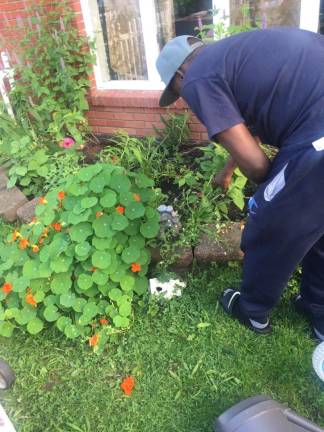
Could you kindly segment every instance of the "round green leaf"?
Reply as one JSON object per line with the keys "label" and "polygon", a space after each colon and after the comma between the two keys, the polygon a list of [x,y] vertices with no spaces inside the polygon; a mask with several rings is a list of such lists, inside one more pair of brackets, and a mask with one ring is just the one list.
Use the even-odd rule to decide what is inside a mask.
{"label": "round green leaf", "polygon": [[13,285],[13,291],[16,292],[24,292],[26,289],[30,284],[30,279],[27,278],[23,276],[17,279],[16,279]]}
{"label": "round green leaf", "polygon": [[145,212],[145,208],[142,203],[138,202],[133,202],[127,206],[126,205],[125,214],[130,220],[138,219],[144,216]]}
{"label": "round green leaf", "polygon": [[92,178],[89,185],[90,190],[96,193],[102,193],[103,190],[106,184],[106,180],[105,179],[102,175],[102,173],[100,173],[100,174]]}
{"label": "round green leaf", "polygon": [[72,307],[75,312],[81,313],[82,312],[84,307],[87,303],[87,300],[83,298],[77,298],[74,303]]}
{"label": "round green leaf", "polygon": [[121,290],[117,288],[114,288],[110,290],[108,294],[110,299],[114,301],[117,301],[118,298],[122,296],[122,292]]}
{"label": "round green leaf", "polygon": [[95,233],[98,238],[110,238],[114,235],[114,231],[112,229],[112,219],[109,215],[104,215],[97,219],[93,222],[93,226]]}
{"label": "round green leaf", "polygon": [[23,276],[28,279],[32,279],[40,277],[38,275],[39,267],[39,263],[37,259],[35,259],[33,260],[26,261],[23,267]]}
{"label": "round green leaf", "polygon": [[129,225],[128,226],[125,230],[125,233],[128,235],[133,236],[139,233],[140,227],[140,222],[135,220],[131,221],[129,221]]}
{"label": "round green leaf", "polygon": [[53,222],[55,218],[55,214],[54,211],[48,208],[42,213],[41,217],[41,221],[42,221],[44,225],[48,226],[49,225]]}
{"label": "round green leaf", "polygon": [[128,302],[124,302],[126,303],[121,304],[119,308],[119,314],[123,317],[128,317],[131,313],[132,307],[131,309],[131,304]]}
{"label": "round green leaf", "polygon": [[80,334],[80,333],[76,326],[72,324],[67,324],[64,329],[64,334],[65,334],[67,338],[74,339],[81,335]]}
{"label": "round green leaf", "polygon": [[87,256],[91,248],[91,245],[87,242],[83,242],[76,245],[75,250],[76,254],[83,257],[83,256]]}
{"label": "round green leaf", "polygon": [[154,238],[158,235],[160,228],[159,224],[157,222],[153,222],[149,221],[140,226],[140,231],[142,235],[146,238],[150,238],[148,239]]}
{"label": "round green leaf", "polygon": [[81,207],[85,209],[88,209],[94,207],[98,202],[98,198],[96,197],[86,197],[81,200]]}
{"label": "round green leaf", "polygon": [[66,326],[71,324],[72,322],[71,318],[62,316],[57,320],[56,324],[57,328],[63,333]]}
{"label": "round green leaf", "polygon": [[60,297],[60,304],[63,306],[68,308],[73,307],[74,304],[76,300],[76,297],[74,293],[68,292],[70,293],[62,294]]}
{"label": "round green leaf", "polygon": [[71,275],[70,273],[60,273],[55,275],[54,276],[50,285],[51,286],[51,290],[54,294],[58,294],[59,295],[67,293],[70,289],[72,284]]}
{"label": "round green leaf", "polygon": [[78,178],[84,182],[88,182],[97,174],[102,171],[103,166],[99,164],[96,164],[81,168],[77,175]]}
{"label": "round green leaf", "polygon": [[128,318],[127,317],[123,317],[119,315],[113,317],[113,321],[116,327],[119,328],[127,328],[129,326],[130,322]]}
{"label": "round green leaf", "polygon": [[100,204],[105,208],[111,208],[116,205],[117,201],[117,196],[115,192],[111,190],[108,190],[103,196],[100,200]]}
{"label": "round green leaf", "polygon": [[126,192],[130,189],[131,185],[130,181],[126,175],[113,174],[111,177],[110,183],[110,187],[114,190],[120,193],[122,193]]}
{"label": "round green leaf", "polygon": [[111,262],[111,256],[109,252],[100,251],[96,251],[92,256],[92,262],[93,266],[100,269],[104,269],[110,266]]}
{"label": "round green leaf", "polygon": [[72,212],[68,212],[67,220],[68,224],[72,225],[76,225],[81,223],[83,222],[87,222],[91,213],[91,209],[89,209],[77,215]]}
{"label": "round green leaf", "polygon": [[59,256],[50,262],[50,268],[56,273],[65,273],[69,271],[71,265],[73,260],[71,257],[67,257],[66,255],[63,255]]}
{"label": "round green leaf", "polygon": [[83,243],[93,232],[91,224],[86,222],[83,222],[72,227],[70,231],[70,236],[72,240],[81,243]]}
{"label": "round green leaf", "polygon": [[42,330],[44,326],[43,322],[39,319],[37,318],[35,318],[28,322],[27,326],[27,330],[30,334],[35,335],[42,331]]}
{"label": "round green leaf", "polygon": [[54,305],[50,305],[46,307],[43,313],[44,313],[44,318],[49,322],[53,322],[57,320],[60,316],[60,315],[58,312],[58,308]]}
{"label": "round green leaf", "polygon": [[78,277],[77,282],[77,283],[79,287],[82,291],[85,291],[92,287],[93,283],[92,277],[90,275],[86,274],[82,274]]}
{"label": "round green leaf", "polygon": [[83,315],[90,317],[91,319],[95,317],[99,312],[99,310],[96,304],[92,302],[90,302],[86,304],[83,310]]}
{"label": "round green leaf", "polygon": [[141,265],[143,266],[144,265],[149,264],[150,260],[151,260],[151,256],[149,252],[145,249],[144,249],[142,250],[141,251],[141,255],[137,262]]}
{"label": "round green leaf", "polygon": [[140,235],[136,235],[129,238],[129,245],[138,249],[143,249],[145,246],[145,239]]}
{"label": "round green leaf", "polygon": [[8,338],[12,336],[13,331],[15,327],[12,323],[8,322],[0,322],[0,335]]}
{"label": "round green leaf", "polygon": [[99,270],[98,270],[94,272],[92,276],[93,282],[97,284],[98,285],[105,285],[107,282],[109,277],[107,273]]}
{"label": "round green leaf", "polygon": [[25,325],[36,317],[37,312],[34,308],[27,306],[26,306],[17,313],[15,318],[17,323],[20,325]]}
{"label": "round green leaf", "polygon": [[125,263],[130,264],[136,262],[140,256],[140,250],[134,247],[135,246],[131,246],[123,250],[122,255],[122,259]]}
{"label": "round green leaf", "polygon": [[113,217],[112,223],[111,225],[113,230],[120,231],[122,231],[126,229],[129,224],[129,223],[128,219],[124,216],[120,214],[115,214]]}
{"label": "round green leaf", "polygon": [[134,288],[135,284],[135,279],[133,276],[127,275],[123,277],[122,277],[120,281],[121,288],[125,291],[127,292],[132,290]]}

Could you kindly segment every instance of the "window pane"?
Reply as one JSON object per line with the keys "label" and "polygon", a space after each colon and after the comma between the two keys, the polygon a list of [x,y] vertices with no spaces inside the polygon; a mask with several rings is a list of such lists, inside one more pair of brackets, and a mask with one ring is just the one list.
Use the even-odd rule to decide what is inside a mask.
{"label": "window pane", "polygon": [[199,28],[203,25],[211,25],[213,21],[213,16],[212,12],[213,4],[213,0],[155,0],[155,4],[158,27],[158,38],[161,49],[165,43],[173,37],[187,34],[197,36],[199,32]]}
{"label": "window pane", "polygon": [[140,13],[139,0],[97,0],[101,26],[108,66],[109,76],[110,80],[144,80],[148,79],[144,43],[142,29],[142,23]]}
{"label": "window pane", "polygon": [[230,14],[231,24],[240,26],[245,25],[250,25],[254,27],[261,26],[265,27],[284,26],[299,27],[300,20],[301,0],[268,0],[270,1],[262,0],[230,0]]}

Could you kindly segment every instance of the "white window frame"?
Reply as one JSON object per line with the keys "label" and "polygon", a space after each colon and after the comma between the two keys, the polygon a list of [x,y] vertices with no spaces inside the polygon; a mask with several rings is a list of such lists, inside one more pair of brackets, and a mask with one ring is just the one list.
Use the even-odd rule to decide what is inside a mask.
{"label": "white window frame", "polygon": [[[146,57],[148,74],[148,80],[114,80],[108,81],[104,79],[100,65],[100,60],[97,51],[96,56],[97,61],[94,69],[97,89],[108,90],[161,90],[165,87],[161,81],[155,66],[155,60],[158,56],[159,50],[157,38],[151,36],[157,34],[157,27],[154,0],[139,0],[140,12],[142,23],[144,45]],[[300,28],[316,32],[318,31],[318,27],[320,6],[320,0],[301,0]],[[91,15],[90,0],[80,0],[86,32],[89,37],[94,40],[96,37],[93,21]],[[214,18],[214,23],[220,18],[225,19],[225,25],[229,25],[230,19],[230,0],[212,0],[214,9],[218,11]]]}

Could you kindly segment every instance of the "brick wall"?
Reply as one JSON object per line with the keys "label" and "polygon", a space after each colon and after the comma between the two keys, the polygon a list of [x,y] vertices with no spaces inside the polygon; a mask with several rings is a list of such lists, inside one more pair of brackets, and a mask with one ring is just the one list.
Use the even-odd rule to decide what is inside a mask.
{"label": "brick wall", "polygon": [[[114,134],[118,129],[124,129],[131,135],[141,136],[154,134],[154,126],[158,127],[162,126],[160,119],[161,115],[165,115],[169,112],[183,112],[189,110],[183,101],[179,101],[168,109],[161,109],[158,104],[160,92],[158,91],[118,90],[98,90],[96,87],[94,76],[90,76],[91,88],[89,96],[90,108],[88,115],[89,122],[92,128],[94,133]],[[17,41],[21,34],[19,27],[22,18],[28,17],[28,7],[31,3],[31,0],[0,0],[0,48],[3,49],[5,43]],[[207,140],[206,130],[193,115],[190,124],[191,134],[191,138],[195,140]],[[75,26],[81,34],[85,34],[85,28],[81,9],[80,0],[69,0],[72,7],[75,12]],[[12,56],[11,61],[15,61],[14,56]],[[52,0],[48,0],[49,6]]]}

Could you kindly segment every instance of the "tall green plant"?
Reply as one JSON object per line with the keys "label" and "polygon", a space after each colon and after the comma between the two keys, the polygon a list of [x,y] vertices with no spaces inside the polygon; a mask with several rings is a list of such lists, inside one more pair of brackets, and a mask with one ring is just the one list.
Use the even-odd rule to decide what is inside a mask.
{"label": "tall green plant", "polygon": [[19,61],[15,68],[15,85],[11,95],[16,115],[20,118],[29,119],[40,137],[51,147],[55,147],[66,136],[71,136],[78,144],[82,144],[84,135],[87,130],[87,122],[84,114],[88,110],[87,95],[89,84],[88,78],[94,59],[91,49],[92,45],[87,38],[79,34],[74,23],[74,14],[67,1],[53,3],[50,7],[45,7],[45,2],[35,6],[32,10],[32,17],[30,21],[26,21],[22,41],[15,54]]}

